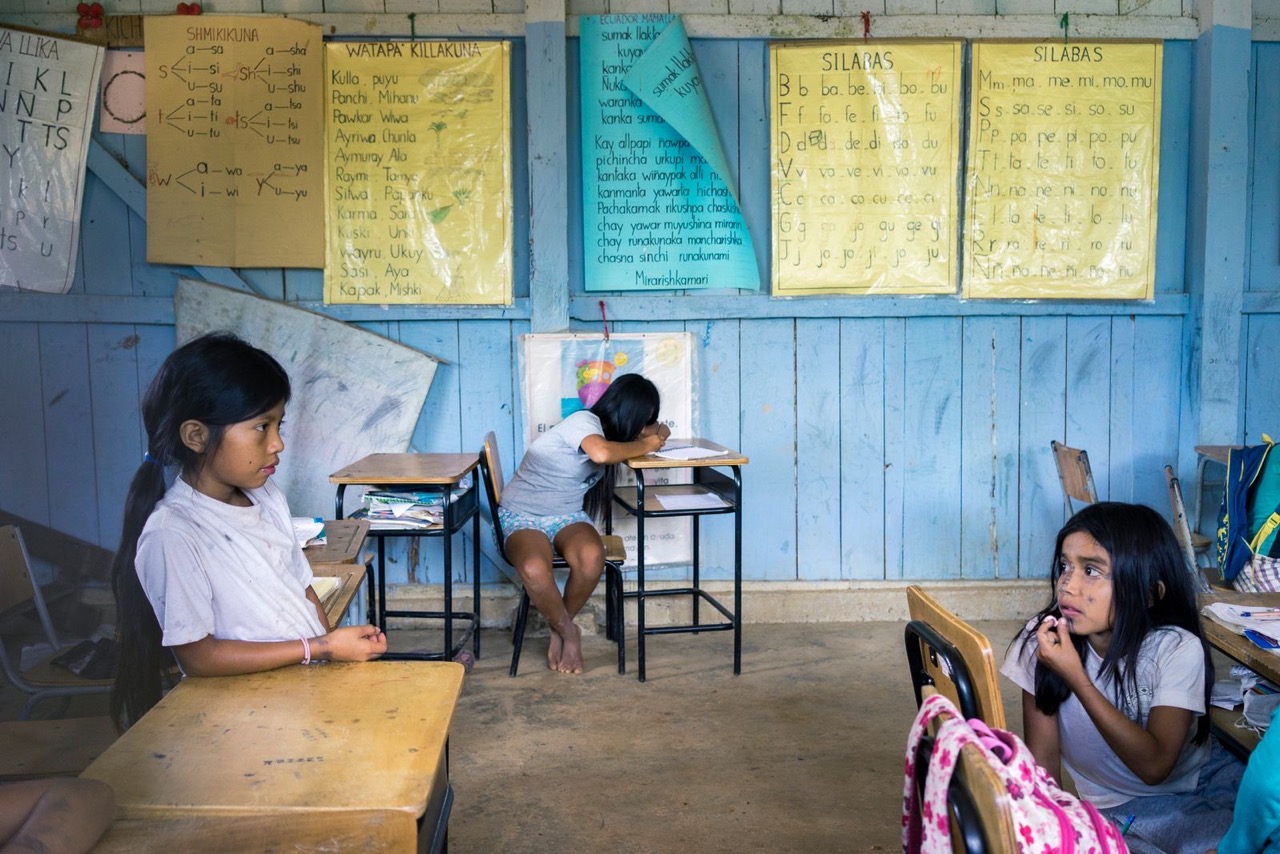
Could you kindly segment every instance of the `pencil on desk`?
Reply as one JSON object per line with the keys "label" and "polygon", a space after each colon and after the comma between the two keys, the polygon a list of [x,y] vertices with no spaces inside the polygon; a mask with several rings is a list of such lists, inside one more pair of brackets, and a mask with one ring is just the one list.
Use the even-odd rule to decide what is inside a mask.
{"label": "pencil on desk", "polygon": [[1239,616],[1255,620],[1280,620],[1280,611],[1260,611],[1256,612],[1242,612]]}

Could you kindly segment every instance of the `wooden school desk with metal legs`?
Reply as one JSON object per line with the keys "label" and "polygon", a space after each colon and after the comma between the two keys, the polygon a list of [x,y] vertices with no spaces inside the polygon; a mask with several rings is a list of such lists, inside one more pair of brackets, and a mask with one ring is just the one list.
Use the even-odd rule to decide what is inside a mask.
{"label": "wooden school desk with metal legs", "polygon": [[80,775],[111,785],[119,808],[118,819],[102,842],[100,850],[237,850],[233,840],[250,840],[238,850],[315,850],[348,839],[349,850],[444,850],[452,801],[446,740],[465,671],[455,662],[373,662],[296,665],[243,676],[185,678]]}
{"label": "wooden school desk with metal legs", "polygon": [[[749,459],[735,451],[705,440],[689,439],[680,443],[722,452],[717,456],[686,460],[675,460],[649,455],[626,460],[624,464],[635,472],[636,486],[615,489],[614,501],[637,519],[637,542],[636,555],[637,590],[624,593],[624,598],[634,598],[637,604],[637,644],[638,680],[646,680],[646,637],[650,635],[731,631],[734,637],[733,670],[735,676],[741,672],[742,504],[741,468]],[[645,519],[687,516],[692,517],[692,571],[691,586],[671,589],[647,590],[645,576]],[[734,529],[734,561],[733,606],[731,610],[700,587],[700,521],[703,516],[732,514]],[[692,608],[692,622],[686,625],[646,626],[645,608],[647,598],[689,596]],[[643,472],[653,469],[692,469],[693,484],[645,485]],[[670,509],[662,504],[663,497],[708,498],[704,506]],[[723,622],[703,623],[699,605],[704,601],[724,618]]]}
{"label": "wooden school desk with metal legs", "polygon": [[[472,641],[474,656],[480,657],[480,530],[477,454],[403,453],[382,453],[370,455],[330,475],[330,482],[336,484],[335,515],[340,520],[345,516],[344,497],[348,485],[365,485],[383,489],[439,493],[443,503],[443,523],[429,528],[397,528],[381,529],[371,524],[367,536],[377,539],[376,588],[370,574],[368,588],[370,621],[385,631],[387,617],[443,619],[445,649],[437,653],[389,653],[383,658],[451,659],[465,646],[468,634]],[[386,537],[443,537],[443,586],[444,602],[442,611],[387,610],[386,603],[385,541]],[[468,521],[472,522],[473,549],[472,554],[473,611],[455,611],[453,604],[453,540]],[[453,631],[455,619],[466,621],[467,630],[455,646]],[[461,484],[470,474],[470,484],[464,488]]]}

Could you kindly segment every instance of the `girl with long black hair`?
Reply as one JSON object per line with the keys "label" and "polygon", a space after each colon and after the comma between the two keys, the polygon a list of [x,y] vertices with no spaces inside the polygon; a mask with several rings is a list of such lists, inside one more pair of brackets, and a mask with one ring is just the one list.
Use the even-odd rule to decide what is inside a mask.
{"label": "girl with long black hair", "polygon": [[[604,546],[595,522],[600,522],[612,496],[617,463],[659,450],[671,430],[658,422],[660,395],[653,383],[637,373],[618,376],[591,408],[575,412],[538,437],[530,446],[503,494],[498,512],[506,538],[505,551],[536,608],[547,619],[551,632],[547,666],[558,672],[576,674],[583,671],[580,631],[572,621],[594,591],[604,568]],[[568,562],[571,571],[562,595],[555,582],[551,568],[555,552]]]}

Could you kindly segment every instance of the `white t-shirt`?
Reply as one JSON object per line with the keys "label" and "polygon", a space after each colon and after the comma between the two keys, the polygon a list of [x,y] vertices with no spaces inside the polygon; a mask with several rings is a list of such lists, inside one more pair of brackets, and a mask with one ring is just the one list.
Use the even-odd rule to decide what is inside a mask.
{"label": "white t-shirt", "polygon": [[287,500],[270,480],[262,488],[244,491],[254,506],[237,507],[200,494],[179,477],[168,490],[147,521],[139,538],[135,564],[143,587],[161,625],[163,645],[171,647],[197,641],[209,635],[226,640],[273,641],[315,637],[326,633],[313,604],[305,596],[313,574],[294,537]]}
{"label": "white t-shirt", "polygon": [[[1163,627],[1151,632],[1144,640],[1137,659],[1137,694],[1122,696],[1115,679],[1099,680],[1102,658],[1086,643],[1086,673],[1106,698],[1127,717],[1145,728],[1151,707],[1164,706],[1188,709],[1194,714],[1182,752],[1170,775],[1161,784],[1147,785],[1130,770],[1106,742],[1074,693],[1057,709],[1062,763],[1075,781],[1078,793],[1098,808],[1114,807],[1135,797],[1195,791],[1200,769],[1209,757],[1209,743],[1192,744],[1198,718],[1205,713],[1204,694],[1205,665],[1202,645],[1194,635],[1178,627]],[[1033,635],[1024,647],[1015,642],[1000,670],[1027,693],[1034,694],[1037,641]]]}
{"label": "white t-shirt", "polygon": [[604,467],[593,462],[581,448],[581,442],[590,435],[604,435],[599,418],[588,410],[578,410],[541,435],[530,445],[517,470],[503,492],[500,503],[506,509],[528,515],[541,516],[563,515],[582,511],[584,494],[601,478]]}

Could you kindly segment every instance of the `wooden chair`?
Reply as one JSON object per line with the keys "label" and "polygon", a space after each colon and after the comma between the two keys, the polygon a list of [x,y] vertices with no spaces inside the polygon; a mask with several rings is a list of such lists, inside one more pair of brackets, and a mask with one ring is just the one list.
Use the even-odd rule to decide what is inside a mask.
{"label": "wooden chair", "polygon": [[[0,530],[0,613],[6,616],[0,620],[0,668],[11,685],[30,696],[21,715],[21,720],[28,720],[33,709],[40,702],[47,699],[109,693],[113,679],[86,679],[53,664],[53,660],[71,648],[63,648],[55,629],[39,585],[32,573],[28,555],[19,528],[4,525]],[[31,667],[23,668],[18,660],[11,658],[10,647],[20,652],[23,638],[17,629],[22,617],[34,610],[43,629],[43,636],[52,651]]]}
{"label": "wooden chair", "polygon": [[[606,608],[606,637],[617,643],[618,673],[625,673],[625,630],[621,565],[625,560],[625,548],[620,537],[606,534],[603,538],[605,549]],[[480,456],[480,466],[497,547],[502,559],[510,565],[505,550],[505,537],[498,512],[504,481],[495,434],[491,431],[485,437]],[[509,674],[512,678],[517,674],[531,601],[527,592],[522,587],[520,604],[513,632],[513,654]],[[566,570],[569,564],[557,554],[554,559],[553,570]],[[512,570],[513,580],[519,583],[517,573]]]}
{"label": "wooden chair", "polygon": [[1166,464],[1164,471],[1171,506],[1172,528],[1183,552],[1195,585],[1201,592],[1208,592],[1209,585],[1202,571],[1203,566],[1201,558],[1207,555],[1211,543],[1209,539],[1193,531],[1187,517],[1179,480],[1172,466]]}
{"label": "wooden chair", "polygon": [[1006,728],[1006,720],[1000,690],[997,665],[990,643],[982,634],[941,605],[917,585],[907,587],[908,608],[911,619],[906,628],[906,651],[918,704],[923,702],[924,688],[930,687],[948,697],[967,718],[977,717],[993,728]]}
{"label": "wooden chair", "polygon": [[[987,638],[940,605],[921,588],[913,585],[907,591],[910,619],[905,631],[906,652],[918,706],[932,692],[947,695],[966,718],[979,718],[994,728],[1006,728],[994,657]],[[991,854],[1018,850],[1008,799],[1003,783],[975,746],[965,745],[948,790],[953,849],[962,854]],[[921,799],[937,728],[922,737],[915,761],[917,797]]]}
{"label": "wooden chair", "polygon": [[1063,492],[1064,507],[1067,516],[1073,515],[1075,511],[1072,501],[1088,504],[1096,503],[1100,500],[1097,492],[1086,451],[1066,446],[1051,439],[1051,448]]}

